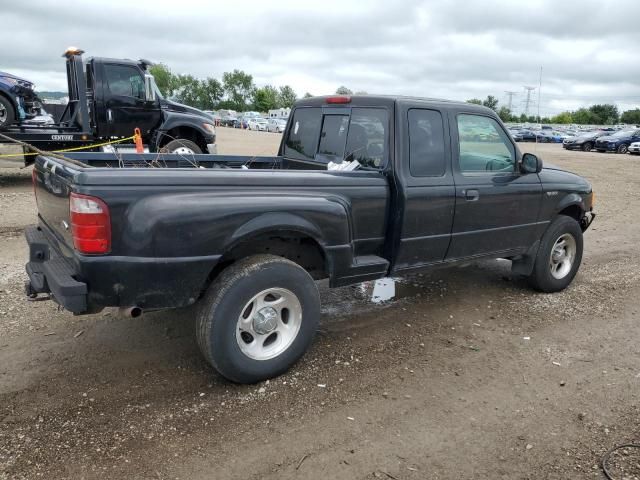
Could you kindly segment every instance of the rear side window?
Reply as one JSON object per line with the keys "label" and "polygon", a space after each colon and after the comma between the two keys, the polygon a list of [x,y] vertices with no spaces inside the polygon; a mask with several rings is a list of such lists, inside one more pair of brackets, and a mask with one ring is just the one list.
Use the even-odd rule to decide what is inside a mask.
{"label": "rear side window", "polygon": [[439,111],[424,109],[410,109],[408,113],[409,133],[410,171],[412,176],[416,177],[435,176],[442,176],[445,172],[445,156],[444,131],[442,115]]}
{"label": "rear side window", "polygon": [[297,159],[309,160],[313,160],[316,153],[322,120],[321,108],[300,108],[295,110],[291,126],[285,146],[284,151],[285,156]]}
{"label": "rear side window", "polygon": [[366,167],[381,168],[384,164],[388,156],[388,114],[385,109],[369,108],[353,108],[351,112],[351,117],[345,153],[345,161],[357,160],[362,165]]}

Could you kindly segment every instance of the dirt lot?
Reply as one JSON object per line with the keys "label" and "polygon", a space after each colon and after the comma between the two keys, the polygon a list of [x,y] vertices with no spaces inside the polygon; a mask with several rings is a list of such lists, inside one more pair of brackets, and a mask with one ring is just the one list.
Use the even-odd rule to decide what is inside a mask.
{"label": "dirt lot", "polygon": [[[370,303],[371,284],[330,291],[322,286],[324,308],[321,329],[309,354],[286,375],[256,386],[237,386],[224,381],[203,360],[195,344],[191,311],[148,314],[139,319],[120,319],[114,310],[80,318],[57,310],[51,302],[27,303],[22,292],[26,249],[20,230],[36,219],[28,170],[5,170],[0,180],[0,478],[289,479],[478,479],[603,478],[597,461],[606,450],[617,444],[640,440],[640,223],[640,159],[628,156],[563,151],[559,145],[537,146],[544,159],[586,176],[594,185],[599,216],[585,238],[586,251],[581,271],[568,291],[551,295],[534,293],[521,280],[511,278],[508,261],[481,262],[406,278],[396,284],[396,299],[382,304]],[[274,154],[279,135],[219,129],[220,153]],[[640,477],[640,455],[633,452],[615,459],[617,476]]]}

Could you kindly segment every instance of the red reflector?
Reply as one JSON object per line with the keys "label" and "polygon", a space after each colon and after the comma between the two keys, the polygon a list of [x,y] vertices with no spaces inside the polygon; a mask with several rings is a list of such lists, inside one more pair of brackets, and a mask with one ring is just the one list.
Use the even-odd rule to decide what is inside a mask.
{"label": "red reflector", "polygon": [[69,201],[70,219],[73,240],[74,246],[79,252],[87,254],[104,254],[109,252],[111,248],[111,240],[110,217],[109,210],[106,204],[100,198],[75,193],[71,193]]}
{"label": "red reflector", "polygon": [[349,96],[332,96],[326,98],[326,103],[329,104],[347,104],[351,102],[351,97]]}

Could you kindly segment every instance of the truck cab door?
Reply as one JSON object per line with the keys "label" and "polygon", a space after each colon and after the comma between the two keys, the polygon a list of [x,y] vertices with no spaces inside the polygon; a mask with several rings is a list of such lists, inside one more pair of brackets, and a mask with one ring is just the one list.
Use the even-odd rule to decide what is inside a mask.
{"label": "truck cab door", "polygon": [[519,153],[513,141],[498,121],[488,114],[461,111],[450,111],[450,124],[452,128],[453,156],[453,167],[456,190],[455,213],[450,246],[445,259],[451,260],[493,254],[509,256],[527,250],[540,235],[541,224],[537,223],[542,199],[542,186],[539,176],[535,173],[524,174],[519,171]]}
{"label": "truck cab door", "polygon": [[161,123],[161,112],[158,98],[148,99],[145,86],[145,78],[143,72],[135,65],[111,63],[103,63],[103,77],[104,113],[105,117],[101,123],[106,126],[106,136],[113,137],[127,137],[133,135],[135,127],[140,129],[143,136],[148,142],[151,132]]}
{"label": "truck cab door", "polygon": [[392,229],[399,237],[396,241],[392,272],[401,272],[443,262],[450,243],[455,204],[455,188],[451,164],[451,149],[446,112],[435,108],[415,108],[411,105],[399,104],[396,138],[402,139],[401,155],[396,167],[398,185],[397,190],[399,198],[396,207],[395,224]]}

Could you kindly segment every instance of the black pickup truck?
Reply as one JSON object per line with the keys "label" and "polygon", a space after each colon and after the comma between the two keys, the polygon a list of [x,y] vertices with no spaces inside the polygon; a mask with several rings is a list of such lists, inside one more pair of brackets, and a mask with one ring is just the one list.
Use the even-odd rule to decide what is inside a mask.
{"label": "black pickup truck", "polygon": [[[584,233],[594,217],[592,188],[586,179],[547,165],[531,153],[522,154],[493,110],[471,104],[414,98],[370,96],[305,98],[294,106],[276,157],[246,157],[200,156],[208,168],[126,168],[102,154],[81,154],[72,161],[38,156],[33,173],[40,223],[26,230],[29,252],[27,295],[49,294],[56,302],[75,314],[93,313],[107,307],[122,307],[135,317],[143,311],[197,305],[197,337],[204,356],[222,375],[236,382],[254,382],[280,374],[290,367],[308,348],[318,324],[320,304],[315,280],[327,278],[333,287],[479,258],[510,258],[514,273],[528,277],[533,288],[549,293],[566,288],[574,278],[582,259]],[[143,162],[154,156],[144,155],[123,160]],[[169,167],[178,165],[171,156]]]}

